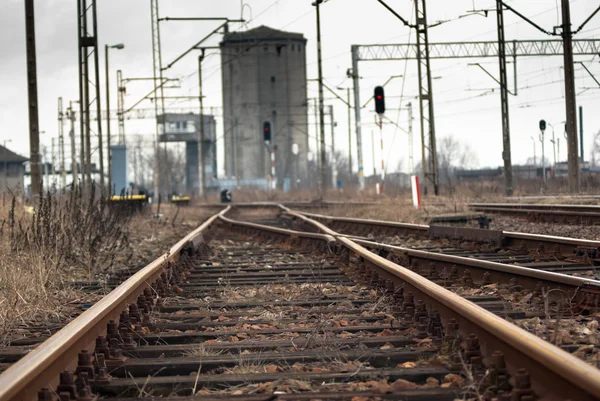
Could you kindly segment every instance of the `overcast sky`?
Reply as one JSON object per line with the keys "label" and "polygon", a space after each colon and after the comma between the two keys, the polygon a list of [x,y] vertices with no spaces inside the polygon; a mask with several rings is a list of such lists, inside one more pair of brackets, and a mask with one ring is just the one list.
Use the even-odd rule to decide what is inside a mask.
{"label": "overcast sky", "polygon": [[[488,167],[501,165],[501,128],[499,91],[494,81],[481,70],[468,63],[479,62],[498,77],[497,59],[432,60],[437,133],[438,138],[451,135],[470,145],[477,157],[472,166]],[[76,1],[66,0],[36,1],[36,26],[41,130],[46,131],[41,141],[49,146],[51,137],[57,134],[57,97],[62,96],[65,102],[78,99]],[[322,8],[322,29],[325,82],[331,87],[346,87],[352,83],[346,78],[346,71],[351,65],[350,48],[351,44],[414,43],[415,36],[375,0],[329,0]],[[557,126],[556,133],[561,135],[560,158],[566,160],[566,142],[562,136],[565,117],[562,57],[521,57],[517,61],[519,94],[510,97],[513,164],[523,163],[533,154],[532,136],[538,137],[538,121],[542,118]],[[0,118],[2,125],[0,140],[12,140],[7,146],[24,155],[29,154],[26,78],[24,10],[23,0],[2,0],[0,19]],[[149,0],[102,0],[98,2],[99,38],[101,49],[101,84],[104,89],[104,44],[125,43],[125,50],[111,50],[112,107],[116,107],[115,72],[122,68],[124,77],[148,77],[152,75],[152,62]],[[372,95],[373,87],[384,82],[392,75],[404,75],[405,79],[394,79],[386,88],[388,117],[408,130],[407,110],[398,107],[412,101],[414,108],[415,163],[419,163],[420,145],[417,101],[416,61],[378,62],[360,63],[361,95],[363,104]],[[307,54],[309,79],[317,77],[315,12],[310,0],[246,0],[243,17],[249,21],[247,25],[232,24],[231,30],[244,30],[262,25],[304,34],[308,41]],[[429,22],[449,21],[430,30],[430,42],[496,40],[495,15],[462,17],[470,10],[496,7],[492,0],[428,0]],[[160,14],[164,17],[240,17],[240,0],[162,0]],[[164,64],[168,63],[216,27],[218,22],[166,22],[161,24]],[[576,70],[577,102],[584,107],[585,157],[589,157],[590,144],[594,133],[600,131],[600,88],[578,64]],[[511,0],[511,5],[549,31],[560,22],[559,0]],[[392,170],[403,160],[402,170],[406,171],[408,158],[407,134],[389,124],[384,127],[385,157]],[[221,91],[220,56],[212,55],[204,61],[205,107],[214,107],[219,114],[222,104]],[[197,58],[191,54],[166,73],[170,77],[182,78],[182,88],[166,91],[167,96],[195,95],[198,89]],[[550,39],[512,13],[505,11],[506,39]],[[347,152],[347,108],[326,93],[326,103],[335,106],[337,143],[343,152]],[[576,29],[598,6],[598,0],[572,0],[571,7],[573,25]],[[127,134],[146,134],[149,150],[155,126],[152,121],[130,120],[126,126]],[[127,88],[126,107],[131,105],[151,89],[151,83],[131,83]],[[371,132],[377,128],[373,125],[363,128],[365,171],[368,175],[372,171]],[[387,0],[406,19],[413,19],[413,2],[409,0]],[[600,33],[600,15],[596,15],[577,38],[597,38]],[[599,57],[576,57],[600,78]],[[197,107],[197,102],[167,101],[169,107]],[[373,122],[372,106],[363,111],[363,122]],[[308,97],[317,97],[317,85],[310,83]],[[546,141],[547,158],[551,160],[551,143]],[[217,45],[221,37],[217,36],[206,44]],[[509,83],[513,84],[512,63],[509,67]],[[219,137],[222,132],[222,117],[218,117]],[[537,140],[538,159],[542,148]],[[141,108],[152,108],[148,101]],[[310,136],[315,136],[312,122]],[[221,148],[219,166],[223,165]],[[377,148],[376,159],[381,159]]]}

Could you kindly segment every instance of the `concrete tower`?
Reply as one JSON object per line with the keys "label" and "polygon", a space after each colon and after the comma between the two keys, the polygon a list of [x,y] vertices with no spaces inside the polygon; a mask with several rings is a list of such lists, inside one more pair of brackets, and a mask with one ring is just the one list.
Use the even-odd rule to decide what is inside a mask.
{"label": "concrete tower", "polygon": [[[263,140],[263,125],[265,121],[271,122],[273,143],[276,148],[275,156],[277,181],[280,188],[294,188],[295,177],[299,179],[299,186],[305,186],[307,181],[308,132],[305,39],[302,34],[279,31],[263,26],[244,32],[227,33],[221,43],[224,121],[225,169],[226,177],[238,177],[241,185],[250,184],[266,177],[270,172],[271,165],[269,151]],[[299,156],[292,155],[293,143],[298,144]]]}

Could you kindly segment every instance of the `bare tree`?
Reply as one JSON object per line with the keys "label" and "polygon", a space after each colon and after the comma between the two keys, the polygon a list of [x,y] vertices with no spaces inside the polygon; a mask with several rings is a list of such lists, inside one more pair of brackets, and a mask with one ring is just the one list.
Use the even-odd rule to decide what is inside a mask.
{"label": "bare tree", "polygon": [[477,157],[471,149],[469,145],[457,139],[453,135],[449,135],[440,138],[438,142],[438,162],[440,178],[446,182],[451,191],[454,189],[454,171],[457,169],[472,168],[478,165]]}
{"label": "bare tree", "polygon": [[595,167],[600,160],[600,131],[598,131],[594,136],[592,147],[592,149],[590,153],[590,161],[591,165]]}

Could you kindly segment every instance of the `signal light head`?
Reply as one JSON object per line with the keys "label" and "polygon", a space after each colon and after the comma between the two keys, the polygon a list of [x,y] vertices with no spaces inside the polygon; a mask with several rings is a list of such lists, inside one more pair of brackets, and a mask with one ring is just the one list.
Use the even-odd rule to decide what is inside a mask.
{"label": "signal light head", "polygon": [[264,121],[263,126],[263,138],[265,142],[270,142],[272,138],[271,133],[271,122],[269,121]]}
{"label": "signal light head", "polygon": [[379,86],[377,86],[374,91],[375,105],[375,109],[378,114],[384,114],[385,112],[385,104],[384,91],[383,87]]}

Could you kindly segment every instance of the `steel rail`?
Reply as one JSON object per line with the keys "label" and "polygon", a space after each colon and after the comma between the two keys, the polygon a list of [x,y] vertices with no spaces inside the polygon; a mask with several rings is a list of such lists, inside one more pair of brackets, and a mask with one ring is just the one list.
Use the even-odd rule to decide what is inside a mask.
{"label": "steel rail", "polygon": [[42,388],[57,382],[60,372],[76,365],[78,354],[81,350],[86,349],[93,351],[96,337],[105,333],[108,320],[117,320],[121,311],[158,278],[170,261],[174,262],[178,260],[182,251],[191,243],[195,245],[202,240],[202,234],[222,215],[229,211],[231,207],[227,207],[207,220],[199,227],[174,245],[165,253],[139,271],[87,310],[0,375],[0,401],[19,400],[36,400],[38,391]]}
{"label": "steel rail", "polygon": [[354,239],[353,241],[360,245],[367,247],[400,252],[405,255],[417,258],[439,261],[449,264],[454,264],[487,271],[498,272],[530,279],[529,286],[533,288],[540,282],[544,284],[552,283],[556,289],[557,288],[574,291],[581,289],[591,290],[600,295],[600,281],[567,275],[564,274],[529,268],[516,265],[488,261],[466,257],[426,251],[418,250],[361,239]]}
{"label": "steel rail", "polygon": [[[563,237],[548,235],[515,232],[509,231],[502,231],[503,238],[509,241],[524,240],[534,244],[544,243],[572,247],[600,248],[600,241]],[[297,214],[322,221],[331,222],[349,223],[385,227],[397,228],[410,230],[413,229],[418,233],[425,233],[431,226],[425,225],[413,224],[379,220],[365,219],[333,216],[317,214],[302,211],[292,210]],[[286,208],[287,211],[292,211],[290,208]]]}
{"label": "steel rail", "polygon": [[519,203],[470,203],[466,205],[470,208],[473,207],[491,207],[507,209],[535,209],[540,210],[544,209],[549,210],[559,210],[578,211],[582,210],[595,211],[600,212],[600,206],[594,205],[582,205],[560,204],[541,204]]}
{"label": "steel rail", "polygon": [[406,229],[425,232],[429,229],[428,225],[415,224],[409,223],[403,223],[390,221],[380,220],[364,219],[344,217],[339,217],[317,214],[307,212],[295,211],[297,213],[305,216],[310,218],[328,221],[344,222],[351,223],[357,223],[369,225]]}
{"label": "steel rail", "polygon": [[[600,281],[563,274],[509,264],[482,260],[461,256],[419,250],[386,244],[342,233],[338,233],[320,222],[307,218],[311,213],[297,212],[287,208],[282,208],[286,213],[316,227],[320,231],[337,238],[342,237],[348,238],[361,245],[399,252],[407,256],[434,261],[442,262],[459,267],[470,267],[476,278],[481,279],[486,271],[501,273],[493,277],[498,282],[509,282],[510,276],[516,276],[519,280],[519,284],[525,285],[529,288],[535,288],[541,281],[541,285],[550,284],[560,289],[571,291],[583,301],[588,294],[600,294]],[[542,242],[546,241],[556,244],[596,247],[600,247],[600,241],[575,240],[570,238],[537,235],[533,234],[506,232],[502,232],[506,237],[515,240],[520,239],[535,242]],[[379,221],[375,220],[352,219],[346,218],[332,218],[336,221],[346,221],[350,220],[354,223],[362,223],[378,225]],[[326,219],[331,216],[314,215]]]}
{"label": "steel rail", "polygon": [[485,207],[470,207],[476,211],[482,211],[494,213],[495,212],[503,213],[526,214],[532,214],[536,213],[540,214],[556,216],[563,216],[586,217],[600,217],[600,212],[575,211],[569,210],[551,209],[521,208],[506,208],[490,206],[491,207]]}
{"label": "steel rail", "polygon": [[333,235],[304,232],[298,231],[263,225],[260,224],[247,222],[230,219],[224,216],[225,215],[220,215],[219,218],[222,221],[230,225],[235,225],[241,227],[251,228],[257,230],[270,232],[288,236],[293,239],[298,238],[305,238],[318,239],[326,241],[332,243],[337,241]]}
{"label": "steel rail", "polygon": [[[476,332],[486,343],[485,347],[489,354],[496,349],[501,349],[505,354],[513,373],[520,368],[526,368],[531,375],[536,392],[543,399],[561,399],[596,400],[600,399],[600,371],[568,353],[461,297],[419,275],[384,258],[368,250],[362,246],[328,228],[322,224],[288,209],[288,213],[312,224],[320,230],[335,237],[337,241],[353,253],[393,276],[400,279],[415,292],[422,294],[436,303],[443,315],[457,314],[461,331],[467,326],[467,332]],[[518,360],[518,366],[514,364]]]}

